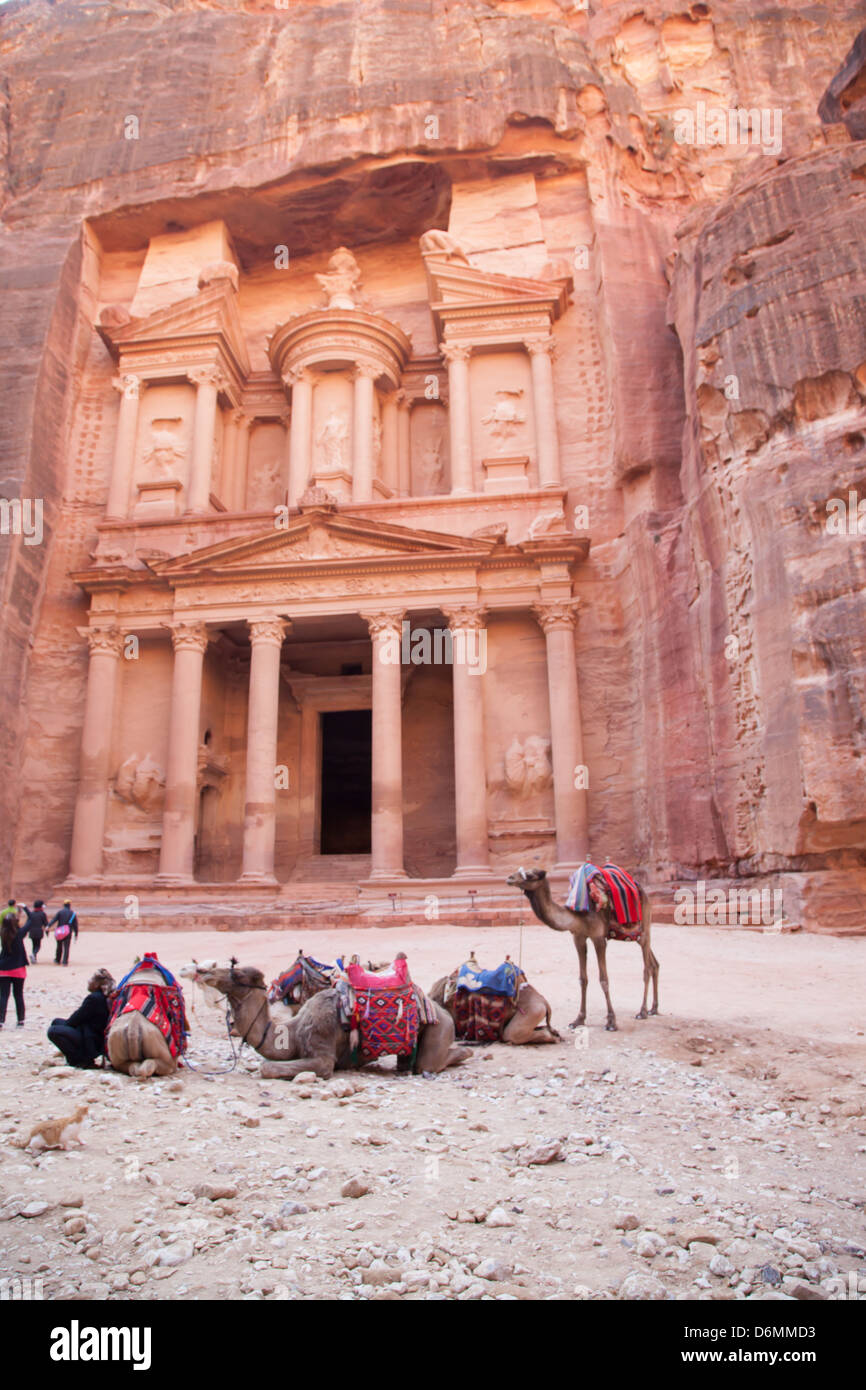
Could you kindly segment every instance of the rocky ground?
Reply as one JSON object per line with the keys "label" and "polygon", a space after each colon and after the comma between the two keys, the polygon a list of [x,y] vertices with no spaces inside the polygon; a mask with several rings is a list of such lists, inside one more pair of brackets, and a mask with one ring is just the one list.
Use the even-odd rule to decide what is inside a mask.
{"label": "rocky ground", "polygon": [[[522,1299],[866,1298],[866,1235],[861,1178],[866,1147],[866,1077],[862,1003],[866,981],[866,942],[703,928],[656,928],[655,950],[661,962],[662,1016],[642,1023],[633,1018],[640,995],[640,957],[635,947],[615,943],[607,954],[621,1031],[605,1033],[602,997],[591,966],[589,1026],[575,1037],[566,1030],[578,1000],[576,958],[569,941],[533,923],[522,934],[522,959],[533,983],[549,998],[564,1041],[558,1046],[477,1048],[468,1065],[435,1077],[396,1077],[386,1066],[323,1081],[262,1082],[252,1053],[232,1071],[208,1075],[231,1059],[220,1015],[191,987],[192,1061],[206,1070],[141,1084],[108,1071],[74,1072],[59,1064],[43,1033],[50,1019],[77,1006],[92,968],[105,963],[118,977],[146,945],[175,970],[194,956],[257,964],[270,976],[293,958],[299,941],[275,933],[81,934],[69,970],[47,962],[29,970],[27,1025],[18,1031],[11,1013],[0,1039],[3,1151],[0,1173],[0,1264],[6,1280],[40,1280],[43,1297],[93,1299],[297,1298]],[[327,961],[346,948],[381,962],[406,949],[414,977],[427,986],[475,949],[490,966],[521,947],[516,929],[475,933],[434,923],[403,932],[308,933],[303,948]],[[81,1102],[89,1106],[80,1146],[34,1154],[9,1144],[38,1120],[70,1115]]]}

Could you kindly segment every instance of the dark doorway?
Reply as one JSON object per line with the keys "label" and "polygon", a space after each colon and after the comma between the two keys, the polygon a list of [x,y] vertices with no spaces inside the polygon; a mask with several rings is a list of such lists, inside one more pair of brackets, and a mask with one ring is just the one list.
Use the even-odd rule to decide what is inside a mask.
{"label": "dark doorway", "polygon": [[371,849],[371,765],[372,715],[370,709],[322,713],[321,854],[369,854]]}

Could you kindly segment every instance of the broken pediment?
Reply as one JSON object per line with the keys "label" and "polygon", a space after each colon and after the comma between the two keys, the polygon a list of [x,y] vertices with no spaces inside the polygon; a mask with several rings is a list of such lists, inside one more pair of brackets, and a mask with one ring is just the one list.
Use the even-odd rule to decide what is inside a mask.
{"label": "broken pediment", "polygon": [[444,337],[448,326],[459,326],[462,333],[471,328],[483,330],[489,321],[516,316],[522,329],[529,325],[538,330],[544,329],[560,317],[567,307],[569,293],[573,287],[571,279],[544,281],[496,274],[471,266],[457,247],[449,249],[428,244],[422,247],[430,304],[439,338]]}
{"label": "broken pediment", "polygon": [[108,306],[100,316],[97,331],[114,358],[122,363],[122,370],[146,370],[150,363],[160,367],[162,375],[172,362],[213,361],[216,356],[228,377],[240,388],[250,372],[250,364],[236,303],[236,290],[230,276],[221,275],[214,278],[204,276],[198,293],[161,308],[146,316],[117,322],[122,316],[116,312],[116,306]]}

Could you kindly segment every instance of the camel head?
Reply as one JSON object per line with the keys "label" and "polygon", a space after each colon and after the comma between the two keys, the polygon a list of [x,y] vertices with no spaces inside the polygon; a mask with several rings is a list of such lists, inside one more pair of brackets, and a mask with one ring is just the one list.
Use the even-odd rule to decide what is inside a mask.
{"label": "camel head", "polygon": [[266,988],[264,976],[261,971],[254,967],[238,966],[234,960],[229,967],[211,967],[197,966],[192,977],[196,983],[215,989],[233,1001],[241,1002],[254,990],[262,990]]}
{"label": "camel head", "polygon": [[529,893],[540,885],[546,878],[546,870],[537,868],[527,870],[521,867],[507,878],[507,885],[518,888],[525,893]]}

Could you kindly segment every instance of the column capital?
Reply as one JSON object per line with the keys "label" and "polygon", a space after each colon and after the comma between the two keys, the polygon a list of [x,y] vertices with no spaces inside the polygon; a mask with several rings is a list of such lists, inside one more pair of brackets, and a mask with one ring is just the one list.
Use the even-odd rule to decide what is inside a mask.
{"label": "column capital", "polygon": [[405,610],[391,611],[361,612],[360,616],[367,623],[370,634],[373,639],[382,636],[402,636],[402,625],[405,615]]}
{"label": "column capital", "polygon": [[539,334],[526,336],[523,341],[524,345],[531,356],[542,354],[553,358],[556,347],[556,339],[550,334]]}
{"label": "column capital", "polygon": [[252,426],[255,418],[249,415],[241,409],[235,409],[230,412],[230,421],[238,428],[244,430],[249,430]]}
{"label": "column capital", "polygon": [[364,363],[360,363],[355,365],[353,372],[353,378],[356,382],[360,379],[368,379],[374,382],[381,374],[381,368],[378,366]]}
{"label": "column capital", "polygon": [[480,630],[485,626],[487,611],[483,606],[467,604],[440,608],[451,630]]}
{"label": "column capital", "polygon": [[555,628],[574,628],[580,604],[580,598],[573,597],[568,599],[545,601],[534,604],[532,610],[545,633]]}
{"label": "column capital", "polygon": [[170,627],[173,648],[175,652],[182,650],[191,650],[204,652],[209,642],[209,635],[204,623],[189,621],[178,621]]}
{"label": "column capital", "polygon": [[141,393],[142,379],[138,374],[126,372],[118,374],[112,377],[111,382],[112,387],[126,399],[138,399]]}
{"label": "column capital", "polygon": [[187,372],[188,380],[196,386],[208,385],[214,387],[217,391],[226,389],[227,382],[225,377],[216,366],[208,366],[200,368],[195,368]]}
{"label": "column capital", "polygon": [[282,375],[282,381],[284,386],[293,389],[296,385],[305,383],[312,384],[313,378],[313,374],[308,366],[302,365],[287,370]]}
{"label": "column capital", "polygon": [[445,361],[449,363],[456,362],[466,362],[470,359],[472,352],[472,348],[469,344],[453,342],[453,343],[445,342],[439,345],[441,355]]}
{"label": "column capital", "polygon": [[118,657],[122,654],[123,644],[123,633],[118,627],[105,627],[103,628],[90,628],[86,630],[86,638],[91,656],[98,654]]}
{"label": "column capital", "polygon": [[291,630],[291,621],[275,616],[265,617],[247,620],[250,637],[251,645],[270,644],[280,647],[287,632]]}

